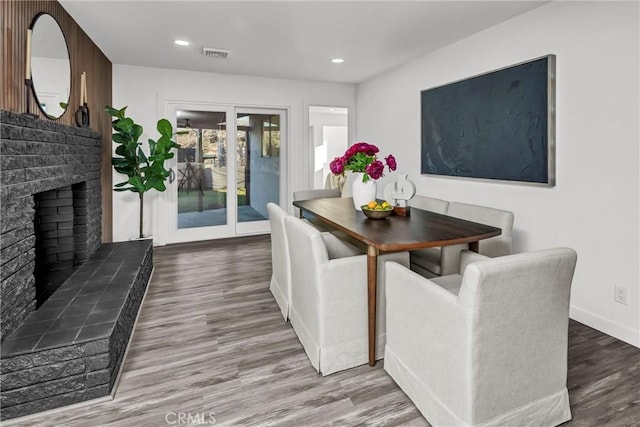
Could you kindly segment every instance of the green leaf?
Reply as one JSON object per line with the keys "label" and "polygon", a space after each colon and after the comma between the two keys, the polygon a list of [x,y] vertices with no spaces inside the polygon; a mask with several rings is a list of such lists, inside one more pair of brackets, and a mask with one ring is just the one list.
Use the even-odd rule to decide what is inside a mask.
{"label": "green leaf", "polygon": [[135,141],[137,141],[142,134],[143,132],[143,127],[139,125],[134,123],[132,129],[132,136]]}
{"label": "green leaf", "polygon": [[148,139],[149,151],[150,155],[154,155],[156,151],[157,143],[152,139]]}
{"label": "green leaf", "polygon": [[139,176],[133,176],[129,178],[128,183],[132,185],[136,190],[135,191],[140,193],[144,193],[145,191],[145,187],[141,177]]}
{"label": "green leaf", "polygon": [[105,110],[110,116],[114,117],[118,117],[118,118],[122,117],[120,113],[122,111],[124,112],[125,107],[121,110],[114,109],[113,107],[107,105],[106,107],[105,105]]}
{"label": "green leaf", "polygon": [[142,163],[148,163],[148,160],[145,154],[142,149],[142,148],[139,147],[138,150],[138,157]]}
{"label": "green leaf", "polygon": [[171,123],[166,119],[160,119],[157,123],[157,129],[160,134],[164,136],[171,137],[173,133],[173,129]]}
{"label": "green leaf", "polygon": [[123,118],[125,119],[120,119],[112,123],[115,130],[122,133],[131,134],[132,132],[133,126],[133,122],[132,120],[128,118]]}
{"label": "green leaf", "polygon": [[160,153],[164,153],[168,152],[171,148],[172,140],[171,142],[170,136],[163,135],[158,139],[157,144],[156,151]]}
{"label": "green leaf", "polygon": [[137,152],[137,150],[140,145],[140,143],[134,142],[129,142],[125,145],[128,155],[132,157],[132,160],[136,161],[135,160],[134,158]]}
{"label": "green leaf", "polygon": [[147,185],[148,184],[150,188],[153,188],[161,192],[166,190],[166,187],[164,183],[164,179],[160,178],[155,178],[153,179],[148,181]]}
{"label": "green leaf", "polygon": [[118,145],[120,146],[116,147],[115,154],[122,156],[125,156],[127,151],[125,146],[123,145]]}
{"label": "green leaf", "polygon": [[127,140],[122,134],[118,133],[114,133],[112,136],[113,143],[114,142],[119,144],[123,144],[127,142]]}

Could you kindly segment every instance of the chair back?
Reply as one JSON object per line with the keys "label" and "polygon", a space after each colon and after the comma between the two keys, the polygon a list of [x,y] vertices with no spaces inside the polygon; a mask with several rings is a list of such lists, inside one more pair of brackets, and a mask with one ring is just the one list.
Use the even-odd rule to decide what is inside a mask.
{"label": "chair back", "polygon": [[344,175],[335,175],[332,173],[328,173],[325,180],[324,188],[327,189],[337,189],[341,191],[344,185],[346,178]]}
{"label": "chair back", "polygon": [[293,201],[309,200],[323,198],[331,198],[340,197],[341,193],[339,189],[314,189],[310,190],[305,190],[297,191],[293,192]]}
{"label": "chair back", "polygon": [[275,203],[269,202],[266,206],[270,224],[271,234],[272,262],[272,272],[274,280],[277,282],[287,301],[290,301],[291,285],[290,260],[288,243],[284,226],[284,218],[289,216],[287,212]]}
{"label": "chair back", "polygon": [[291,305],[299,312],[316,314],[306,319],[306,325],[316,337],[319,336],[319,323],[317,305],[320,300],[318,285],[320,266],[329,262],[328,252],[320,231],[302,220],[289,215],[284,220],[291,262],[291,281],[292,285],[291,300]]}
{"label": "chair back", "polygon": [[[476,401],[474,405],[478,411],[489,410],[500,412],[543,397],[551,390],[562,391],[566,386],[569,306],[570,290],[577,257],[574,250],[567,248],[556,248],[495,258],[469,264],[464,271],[458,301],[470,317],[469,368],[475,372],[471,394]],[[517,389],[502,386],[506,378]],[[475,414],[483,420],[488,414]]]}
{"label": "chair back", "polygon": [[424,196],[416,195],[411,199],[409,201],[409,205],[418,209],[429,211],[442,214],[446,214],[449,204],[449,202],[445,200]]}
{"label": "chair back", "polygon": [[480,241],[479,244],[479,253],[491,257],[497,257],[511,254],[512,250],[512,236],[514,217],[513,212],[493,208],[484,206],[455,202],[450,202],[447,211],[447,215],[500,228],[502,229],[502,235]]}

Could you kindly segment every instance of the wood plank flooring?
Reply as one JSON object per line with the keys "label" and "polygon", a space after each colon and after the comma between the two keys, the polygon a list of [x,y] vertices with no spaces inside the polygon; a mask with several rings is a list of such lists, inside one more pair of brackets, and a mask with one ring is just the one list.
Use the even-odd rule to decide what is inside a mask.
{"label": "wood plank flooring", "polygon": [[[194,243],[155,248],[155,272],[138,321],[115,400],[63,409],[28,418],[21,426],[149,426],[185,425],[290,426],[396,426],[429,426],[427,422],[383,369],[380,361],[373,369],[366,365],[324,377],[317,374],[311,366],[290,325],[284,322],[268,289],[271,274],[269,237],[253,237],[226,241]],[[640,350],[573,321],[570,325],[569,372],[568,381],[573,419],[562,426],[640,426]]]}

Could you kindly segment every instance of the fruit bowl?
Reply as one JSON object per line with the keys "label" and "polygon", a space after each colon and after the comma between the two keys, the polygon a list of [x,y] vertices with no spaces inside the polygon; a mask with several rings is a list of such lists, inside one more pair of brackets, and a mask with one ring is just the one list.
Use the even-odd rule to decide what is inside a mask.
{"label": "fruit bowl", "polygon": [[366,216],[371,219],[384,219],[392,214],[392,209],[386,210],[371,210],[366,207],[367,206],[362,206],[362,211],[365,215]]}
{"label": "fruit bowl", "polygon": [[368,218],[373,219],[383,219],[391,215],[394,208],[384,201],[380,202],[374,201],[366,205],[361,206],[362,211]]}

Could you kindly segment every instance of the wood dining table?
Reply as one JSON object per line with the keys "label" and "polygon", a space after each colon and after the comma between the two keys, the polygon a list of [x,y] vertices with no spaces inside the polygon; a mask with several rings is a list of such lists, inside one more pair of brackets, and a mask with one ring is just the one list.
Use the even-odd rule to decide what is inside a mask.
{"label": "wood dining table", "polygon": [[376,327],[377,263],[380,252],[396,252],[466,243],[472,251],[478,252],[479,241],[499,235],[503,232],[498,228],[412,207],[408,216],[390,216],[384,219],[369,219],[362,212],[355,209],[353,199],[339,197],[297,201],[292,203],[311,221],[341,232],[366,246],[367,262],[369,366],[375,366]]}

